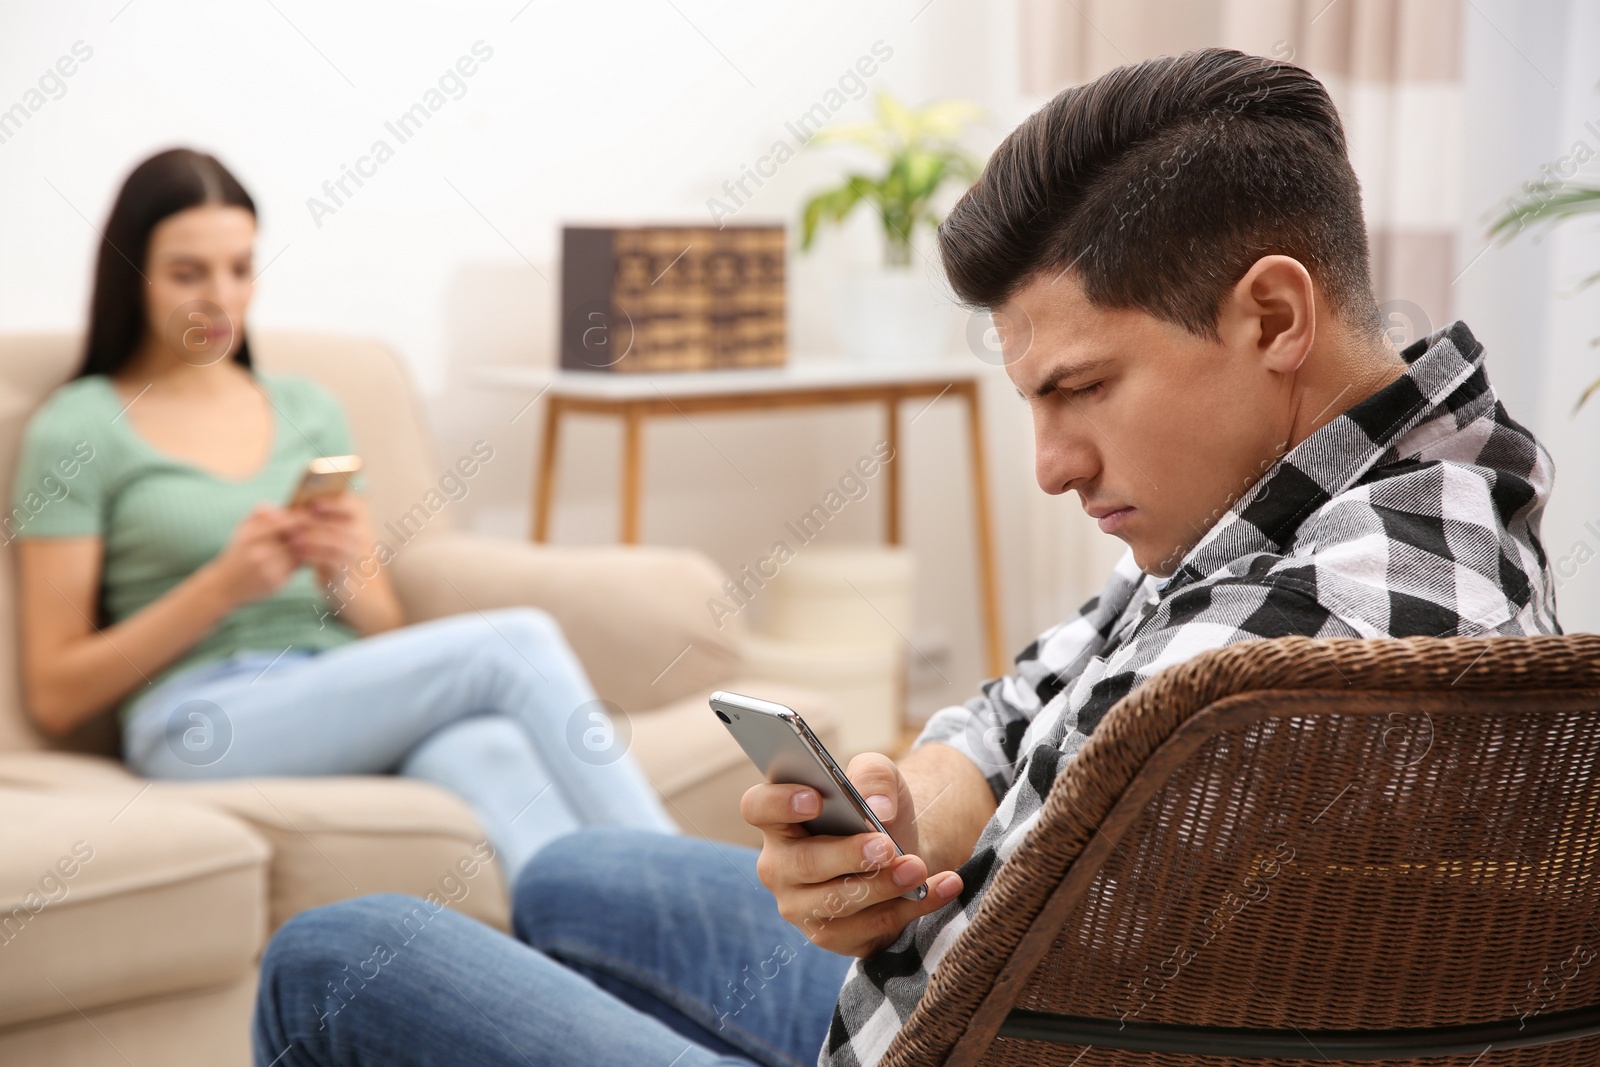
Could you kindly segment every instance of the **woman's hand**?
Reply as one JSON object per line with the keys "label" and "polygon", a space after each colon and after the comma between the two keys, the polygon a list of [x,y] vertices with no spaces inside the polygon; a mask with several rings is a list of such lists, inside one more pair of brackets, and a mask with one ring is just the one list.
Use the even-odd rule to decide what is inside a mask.
{"label": "woman's hand", "polygon": [[378,541],[364,497],[347,490],[334,497],[320,498],[296,510],[305,520],[287,534],[287,543],[298,561],[313,567],[330,601],[330,613],[361,635],[370,635],[404,625],[404,614],[380,559],[372,557],[373,547]]}
{"label": "woman's hand", "polygon": [[303,516],[270,504],[258,504],[237,524],[223,549],[207,566],[211,568],[225,602],[233,607],[259,599],[272,593],[282,586],[300,565],[300,560],[288,542],[292,532],[305,521]]}
{"label": "woman's hand", "polygon": [[358,570],[364,553],[376,541],[365,500],[356,493],[345,491],[333,497],[319,497],[297,511],[305,520],[288,531],[287,539],[288,546],[299,562],[310,564],[324,586],[334,585],[345,567]]}

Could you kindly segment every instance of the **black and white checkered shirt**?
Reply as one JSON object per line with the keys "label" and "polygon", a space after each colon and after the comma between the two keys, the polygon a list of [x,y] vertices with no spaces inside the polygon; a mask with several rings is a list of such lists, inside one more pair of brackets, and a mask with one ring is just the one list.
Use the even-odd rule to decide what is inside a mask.
{"label": "black and white checkered shirt", "polygon": [[877,1063],[927,987],[929,974],[968,925],[998,868],[1032,828],[1051,784],[1114,703],[1160,671],[1202,652],[1237,642],[1291,635],[1341,637],[1558,633],[1552,577],[1537,532],[1554,473],[1549,455],[1530,433],[1510,418],[1487,380],[1481,345],[1459,321],[1404,349],[1405,375],[1319,429],[1287,453],[1201,540],[1165,582],[1141,573],[1127,553],[1102,591],[1071,618],[1044,632],[1016,658],[1014,674],[984,683],[980,696],[934,714],[914,744],[939,741],[963,752],[984,772],[999,805],[960,869],[964,887],[957,899],[911,923],[888,949],[849,967],[818,1067],[860,1067]]}

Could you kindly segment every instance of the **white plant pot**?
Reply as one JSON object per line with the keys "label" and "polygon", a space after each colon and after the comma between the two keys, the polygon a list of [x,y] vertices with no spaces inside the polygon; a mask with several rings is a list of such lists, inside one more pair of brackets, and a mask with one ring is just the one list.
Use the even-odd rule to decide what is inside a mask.
{"label": "white plant pot", "polygon": [[955,320],[954,305],[938,290],[926,264],[903,268],[859,268],[843,273],[833,281],[833,303],[839,343],[845,358],[871,362],[909,362],[939,359],[948,355]]}

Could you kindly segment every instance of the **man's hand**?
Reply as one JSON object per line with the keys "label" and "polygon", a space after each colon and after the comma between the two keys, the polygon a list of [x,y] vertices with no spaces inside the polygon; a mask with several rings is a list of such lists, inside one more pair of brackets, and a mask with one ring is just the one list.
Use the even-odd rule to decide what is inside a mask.
{"label": "man's hand", "polygon": [[[842,955],[868,957],[888,947],[913,919],[941,908],[961,890],[961,877],[951,870],[930,877],[925,862],[915,853],[918,843],[916,814],[910,789],[893,760],[880,753],[863,753],[852,759],[845,773],[907,855],[896,857],[892,841],[876,831],[847,836],[812,835],[799,824],[820,814],[820,798],[814,789],[799,785],[764,783],[751,787],[741,798],[741,816],[762,831],[764,842],[757,864],[758,877],[776,897],[781,915],[819,946]],[[922,901],[900,899],[901,894],[927,880],[929,892]]]}

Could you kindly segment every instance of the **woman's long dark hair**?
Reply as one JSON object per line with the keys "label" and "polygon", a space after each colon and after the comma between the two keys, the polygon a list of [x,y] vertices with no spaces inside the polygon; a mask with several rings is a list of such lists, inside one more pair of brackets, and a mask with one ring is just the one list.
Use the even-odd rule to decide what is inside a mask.
{"label": "woman's long dark hair", "polygon": [[[241,207],[256,215],[254,202],[239,182],[214,156],[177,147],[150,157],[133,170],[122,186],[105,227],[98,255],[85,356],[76,377],[116,373],[137,350],[145,335],[145,269],[151,232],[161,221],[184,210],[206,204]],[[232,360],[246,368],[252,367],[247,338],[241,329],[240,340]]]}

